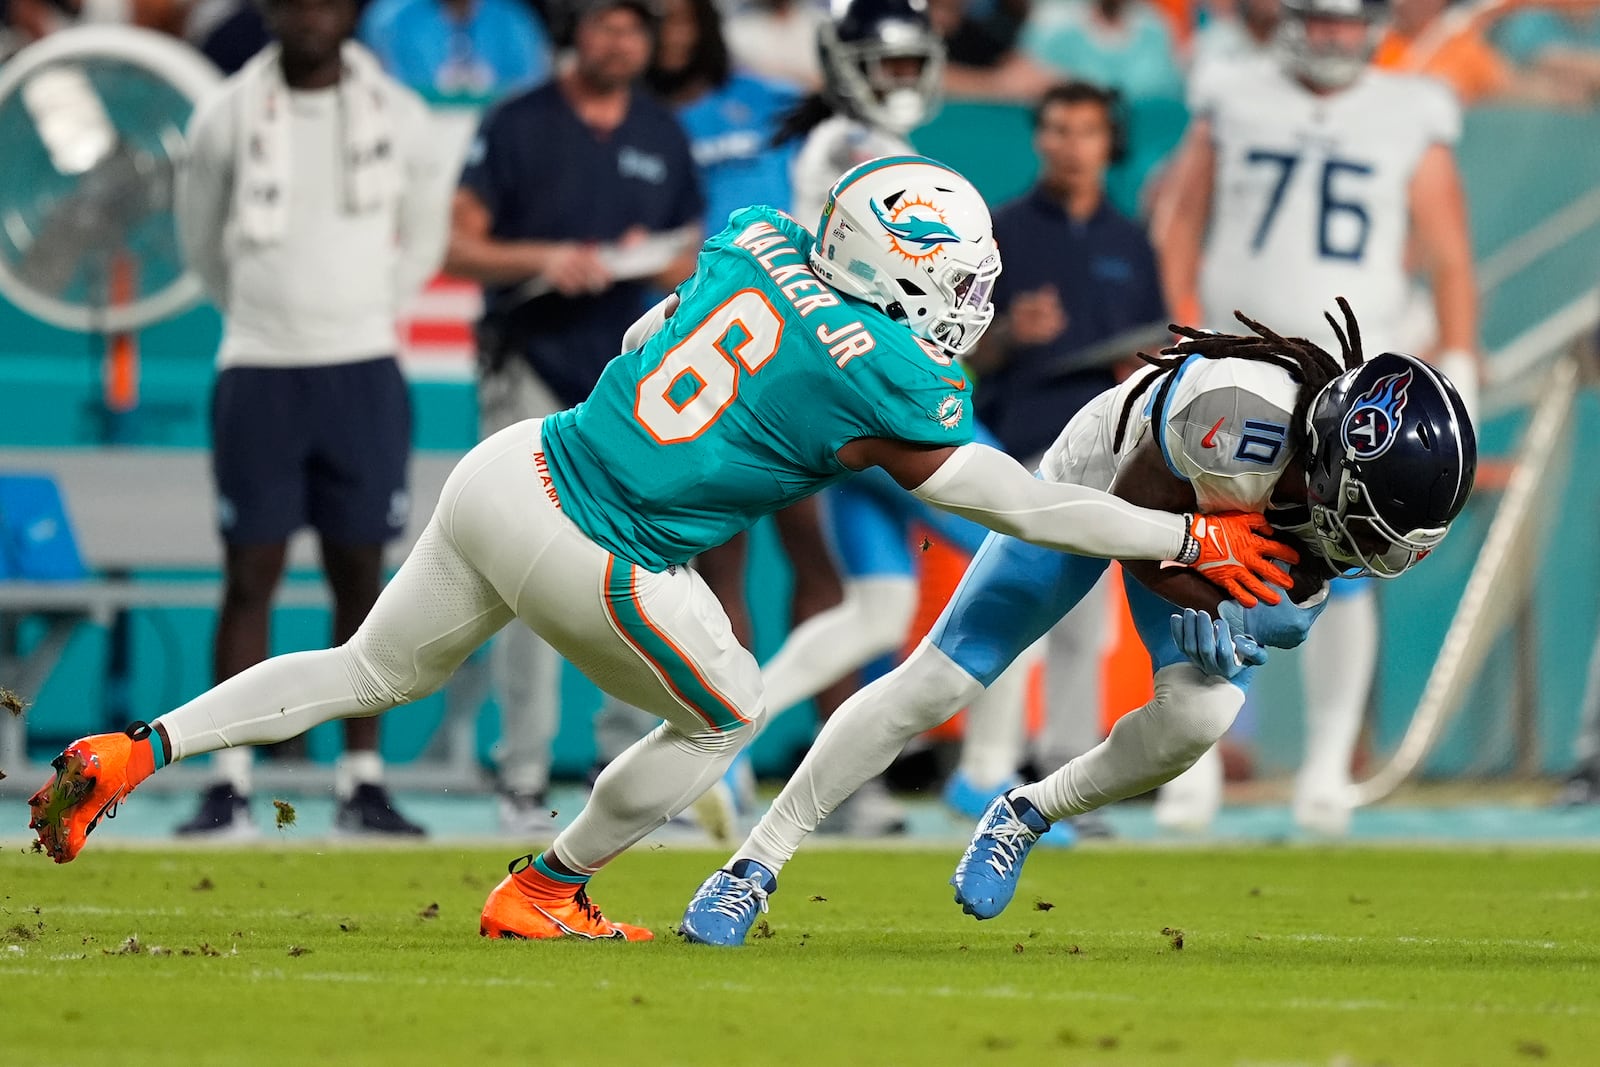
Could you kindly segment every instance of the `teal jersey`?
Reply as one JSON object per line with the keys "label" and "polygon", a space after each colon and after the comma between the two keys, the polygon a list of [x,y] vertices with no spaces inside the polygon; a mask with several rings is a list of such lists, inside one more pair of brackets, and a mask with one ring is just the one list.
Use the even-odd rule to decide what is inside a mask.
{"label": "teal jersey", "polygon": [[546,463],[562,509],[592,540],[621,557],[658,572],[722,543],[757,520],[852,474],[837,458],[837,449],[855,438],[882,437],[931,446],[968,444],[973,436],[969,382],[949,357],[876,309],[827,287],[807,266],[813,238],[801,225],[773,208],[753,207],[733,213],[725,230],[705,243],[694,275],[679,287],[680,306],[655,337],[610,361],[588,401],[545,419],[542,434]]}

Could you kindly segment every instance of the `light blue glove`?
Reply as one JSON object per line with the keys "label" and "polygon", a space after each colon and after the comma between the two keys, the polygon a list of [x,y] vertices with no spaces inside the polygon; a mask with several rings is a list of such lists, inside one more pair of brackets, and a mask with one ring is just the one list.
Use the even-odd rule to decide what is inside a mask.
{"label": "light blue glove", "polygon": [[1255,668],[1266,662],[1268,652],[1249,635],[1234,635],[1228,622],[1223,617],[1214,621],[1207,612],[1186,607],[1181,614],[1172,614],[1170,621],[1174,641],[1191,662],[1205,674],[1233,681],[1244,689]]}
{"label": "light blue glove", "polygon": [[1312,624],[1325,608],[1329,590],[1325,587],[1300,605],[1293,604],[1285,594],[1276,606],[1263,602],[1252,608],[1244,608],[1234,601],[1223,601],[1219,607],[1219,618],[1226,620],[1235,634],[1249,635],[1262,645],[1286,649],[1297,647],[1304,642]]}

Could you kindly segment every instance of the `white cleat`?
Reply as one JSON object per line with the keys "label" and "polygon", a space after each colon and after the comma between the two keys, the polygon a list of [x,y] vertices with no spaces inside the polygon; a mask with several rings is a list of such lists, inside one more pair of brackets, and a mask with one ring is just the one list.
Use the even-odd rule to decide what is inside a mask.
{"label": "white cleat", "polygon": [[502,835],[525,841],[539,841],[552,840],[558,831],[555,813],[550,809],[545,795],[502,792],[498,799],[498,829]]}
{"label": "white cleat", "polygon": [[1297,780],[1293,803],[1293,817],[1297,827],[1310,834],[1327,837],[1343,837],[1348,835],[1354,808],[1353,791],[1347,783],[1319,783],[1315,788]]}
{"label": "white cleat", "polygon": [[1207,832],[1222,806],[1223,768],[1220,752],[1214,746],[1184,772],[1160,787],[1153,810],[1153,817],[1159,828],[1170,832],[1196,834]]}
{"label": "white cleat", "polygon": [[857,838],[881,838],[905,833],[908,826],[908,812],[892,795],[881,777],[869,780],[834,811],[822,826],[834,832]]}
{"label": "white cleat", "polygon": [[725,779],[719,779],[696,800],[691,807],[694,819],[715,844],[722,847],[730,847],[735,844],[738,827],[737,810],[733,791]]}

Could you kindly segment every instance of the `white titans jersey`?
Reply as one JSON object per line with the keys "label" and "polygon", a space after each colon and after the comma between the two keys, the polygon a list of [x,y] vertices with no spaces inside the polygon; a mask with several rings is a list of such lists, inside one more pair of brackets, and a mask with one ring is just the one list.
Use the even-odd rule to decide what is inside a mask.
{"label": "white titans jersey", "polygon": [[1236,358],[1212,359],[1194,356],[1175,372],[1165,390],[1159,377],[1141,392],[1119,436],[1118,425],[1129,399],[1142,381],[1161,372],[1152,368],[1101,394],[1074,417],[1040,463],[1040,474],[1048,480],[1110,490],[1122,465],[1152,431],[1170,471],[1192,485],[1201,512],[1242,511],[1265,512],[1278,480],[1291,457],[1288,443],[1291,418],[1300,388],[1284,369],[1267,363]]}
{"label": "white titans jersey", "polygon": [[810,231],[815,229],[829,192],[839,177],[855,166],[880,156],[909,154],[915,150],[902,138],[843,115],[834,115],[821,123],[808,134],[792,165],[793,207],[790,214]]}
{"label": "white titans jersey", "polygon": [[1284,73],[1271,57],[1209,65],[1191,91],[1191,111],[1210,120],[1216,162],[1210,226],[1202,257],[1199,292],[1205,326],[1234,334],[1243,331],[1232,315],[1236,308],[1286,336],[1304,336],[1337,354],[1337,340],[1322,317],[1342,295],[1352,303],[1369,353],[1406,345],[1401,332],[1409,292],[1405,263],[1411,180],[1425,151],[1434,144],[1454,145],[1460,135],[1460,109],[1446,87],[1429,79],[1368,69],[1348,89],[1320,97]]}

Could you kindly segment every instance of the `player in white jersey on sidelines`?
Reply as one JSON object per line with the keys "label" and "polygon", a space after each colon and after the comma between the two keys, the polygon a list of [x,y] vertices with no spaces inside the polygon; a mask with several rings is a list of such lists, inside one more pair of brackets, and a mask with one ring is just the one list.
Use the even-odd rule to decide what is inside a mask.
{"label": "player in white jersey on sidelines", "polygon": [[[1103,393],[1077,414],[1046,454],[1038,474],[1044,481],[1100,488],[1160,510],[1262,508],[1277,528],[1294,532],[1309,547],[1290,595],[1274,606],[1244,607],[1178,570],[1126,561],[1128,605],[1154,667],[1154,699],[1120,719],[1104,742],[1042,780],[1012,789],[990,803],[952,880],[959,904],[980,920],[998,915],[1012,899],[1026,854],[1057,822],[1156,787],[1189,767],[1229,728],[1266,646],[1291,647],[1301,642],[1325,601],[1323,586],[1334,569],[1394,578],[1422,559],[1441,541],[1470,493],[1476,465],[1475,437],[1460,398],[1445,378],[1413,356],[1385,352],[1366,362],[1348,304],[1339,358],[1244,319],[1257,336],[1220,335],[1188,328],[1168,359]],[[1079,602],[1105,571],[1106,561],[1044,550],[991,534],[934,629],[902,666],[852,697],[829,722],[794,776],[730,862],[707,879],[687,907],[680,930],[691,942],[738,946],[777,885],[778,873],[807,837],[853,790],[886,767],[907,741],[955,714]],[[1168,602],[1204,608],[1175,617]]]}
{"label": "player in white jersey on sidelines", "polygon": [[[1169,303],[1182,319],[1225,330],[1235,307],[1250,306],[1282,333],[1330,344],[1331,336],[1307,296],[1340,293],[1356,307],[1371,348],[1420,352],[1457,385],[1471,413],[1477,408],[1477,301],[1463,195],[1453,149],[1462,128],[1458,105],[1445,87],[1429,79],[1377,70],[1368,62],[1386,4],[1361,0],[1286,0],[1275,55],[1206,65],[1191,88],[1192,127],[1157,210],[1153,235],[1161,256]],[[1307,726],[1305,756],[1294,787],[1293,814],[1300,827],[1327,835],[1346,832],[1351,812],[1350,765],[1376,664],[1378,625],[1375,593],[1371,583],[1339,582],[1302,658]],[[1199,829],[1208,825],[1222,802],[1221,756],[1214,751],[1162,791],[1155,818],[1168,828]],[[1408,267],[1412,252],[1431,280],[1434,323],[1417,324]]]}
{"label": "player in white jersey on sidelines", "polygon": [[945,56],[943,42],[931,29],[924,0],[842,0],[831,17],[819,24],[815,45],[825,80],[823,90],[807,97],[785,117],[773,140],[779,144],[801,141],[791,170],[794,217],[808,223],[819,216],[830,189],[840,174],[874,157],[912,153],[908,135],[935,115],[940,107]]}

